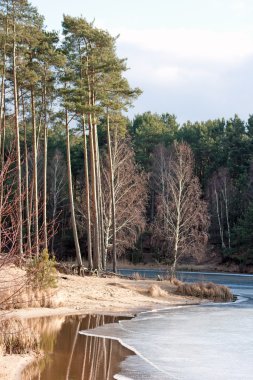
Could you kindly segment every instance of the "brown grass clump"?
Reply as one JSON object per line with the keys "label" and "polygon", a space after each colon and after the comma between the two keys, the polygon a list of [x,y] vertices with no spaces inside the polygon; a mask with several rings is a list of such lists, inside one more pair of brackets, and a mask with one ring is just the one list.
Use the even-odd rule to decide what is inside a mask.
{"label": "brown grass clump", "polygon": [[24,354],[33,351],[39,352],[39,334],[32,331],[32,329],[23,326],[20,320],[14,319],[8,319],[1,322],[0,325],[1,330],[0,333],[0,345],[2,354]]}
{"label": "brown grass clump", "polygon": [[165,290],[161,289],[158,285],[154,284],[150,286],[148,290],[148,293],[151,297],[156,298],[163,297],[167,297],[168,295],[168,294]]}
{"label": "brown grass clump", "polygon": [[193,284],[181,283],[177,288],[176,293],[181,295],[190,296],[209,299],[216,301],[229,301],[233,300],[233,295],[229,288],[225,286],[221,285],[217,285],[213,283],[209,282],[211,283],[197,283]]}

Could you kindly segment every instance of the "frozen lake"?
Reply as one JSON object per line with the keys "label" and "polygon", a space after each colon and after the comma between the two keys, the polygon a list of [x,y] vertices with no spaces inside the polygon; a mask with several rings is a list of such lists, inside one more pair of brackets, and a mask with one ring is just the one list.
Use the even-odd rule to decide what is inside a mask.
{"label": "frozen lake", "polygon": [[[141,379],[210,380],[253,380],[253,276],[224,274],[180,272],[179,276],[185,281],[210,281],[230,286],[234,294],[238,295],[238,302],[223,304],[208,304],[197,306],[181,307],[158,311],[143,313],[131,320],[121,321],[115,324],[102,326],[88,332],[89,335],[105,337],[119,340],[123,345],[132,349],[138,355],[127,357],[121,364],[120,370],[114,378],[119,379]],[[158,272],[145,270],[146,277],[156,277]]]}

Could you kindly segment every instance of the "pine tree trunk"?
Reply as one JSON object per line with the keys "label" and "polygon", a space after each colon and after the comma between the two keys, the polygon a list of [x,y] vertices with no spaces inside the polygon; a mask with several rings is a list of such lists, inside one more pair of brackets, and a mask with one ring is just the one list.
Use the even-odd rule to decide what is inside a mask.
{"label": "pine tree trunk", "polygon": [[85,125],[85,118],[83,114],[83,128],[84,148],[84,167],[85,187],[86,187],[85,192],[86,199],[87,219],[87,235],[88,255],[88,263],[89,269],[93,269],[92,249],[91,232],[91,225],[90,204],[90,190],[89,179],[88,164],[87,143],[87,139]]}
{"label": "pine tree trunk", "polygon": [[[0,174],[2,170],[2,169],[4,165],[4,156],[5,136],[5,124],[4,120],[5,116],[4,114],[5,96],[5,52],[4,54],[3,71],[2,75],[1,92],[0,116],[0,156],[1,154],[0,163]],[[0,252],[1,254],[2,246],[2,231],[1,227],[2,223],[2,212],[3,198],[4,184],[2,180],[1,184],[0,193]]]}
{"label": "pine tree trunk", "polygon": [[[5,120],[5,113],[3,113],[2,129],[1,134],[2,134],[1,139],[1,149],[0,154],[1,152],[0,165],[0,169],[1,171],[4,165],[5,146],[5,133],[6,129]],[[0,194],[0,254],[2,251],[2,211],[1,213],[4,197],[4,183],[5,182],[1,181]]]}
{"label": "pine tree trunk", "polygon": [[94,143],[93,124],[92,126],[91,114],[89,114],[89,127],[90,155],[91,177],[92,194],[93,212],[93,247],[94,245],[93,254],[93,260],[94,268],[98,270],[102,269],[101,268],[100,262],[99,241],[99,226],[98,222],[97,191],[97,186],[96,167],[95,154]]}
{"label": "pine tree trunk", "polygon": [[51,250],[52,254],[54,252],[54,248],[55,232],[55,222],[57,207],[57,195],[56,197],[57,185],[56,183],[57,179],[57,171],[55,167],[53,181],[54,181],[53,192],[53,204],[52,221],[52,235],[51,246]]}
{"label": "pine tree trunk", "polygon": [[38,195],[37,162],[37,145],[36,124],[36,117],[35,104],[34,93],[34,89],[32,86],[31,91],[31,99],[32,119],[32,123],[33,145],[33,185],[34,207],[34,228],[35,234],[34,241],[35,249],[35,253],[38,258],[39,254],[39,221],[38,200]]}
{"label": "pine tree trunk", "polygon": [[17,80],[16,69],[17,71],[16,62],[16,33],[15,6],[13,1],[13,52],[12,50],[13,56],[13,86],[14,108],[14,117],[16,140],[16,146],[17,168],[17,182],[18,204],[18,223],[17,227],[18,231],[18,236],[17,240],[18,244],[18,250],[20,255],[23,255],[23,233],[22,229],[23,225],[22,204],[22,181],[21,167],[20,144],[19,118],[18,96],[17,87]]}
{"label": "pine tree trunk", "polygon": [[[8,18],[6,15],[5,34],[5,39],[3,51],[2,71],[1,90],[0,113],[0,168],[0,174],[1,172],[4,164],[4,160],[5,138],[5,91],[6,69],[6,42],[8,35]],[[1,228],[2,220],[2,214],[1,212],[3,203],[4,185],[3,181],[1,182],[0,195],[0,252],[1,254],[2,246],[2,232]],[[7,14],[8,12],[8,4],[7,6]]]}
{"label": "pine tree trunk", "polygon": [[48,135],[47,137],[48,132],[47,123],[47,117],[46,96],[46,84],[44,84],[43,99],[44,119],[44,147],[43,168],[43,241],[44,239],[43,244],[45,249],[49,248],[48,247],[47,225],[47,143]]}
{"label": "pine tree trunk", "polygon": [[27,137],[27,132],[25,115],[25,111],[24,96],[21,90],[22,108],[23,118],[24,138],[24,145],[25,165],[25,192],[26,210],[26,214],[27,234],[27,244],[29,253],[31,253],[32,248],[31,239],[31,218],[29,200],[29,169],[28,158]]}
{"label": "pine tree trunk", "polygon": [[[3,67],[2,75],[1,88],[1,94],[0,113],[0,152],[2,152],[2,144],[3,126],[3,121],[5,102],[5,63],[6,59],[5,48],[4,48]],[[1,166],[0,169],[1,171]]]}
{"label": "pine tree trunk", "polygon": [[76,257],[79,268],[82,266],[82,261],[79,242],[78,237],[76,222],[75,216],[75,212],[73,196],[72,172],[71,169],[70,147],[69,129],[68,122],[68,112],[69,111],[65,110],[65,117],[66,139],[66,147],[68,175],[69,200],[70,204],[71,219],[73,234],[75,246],[76,253]]}

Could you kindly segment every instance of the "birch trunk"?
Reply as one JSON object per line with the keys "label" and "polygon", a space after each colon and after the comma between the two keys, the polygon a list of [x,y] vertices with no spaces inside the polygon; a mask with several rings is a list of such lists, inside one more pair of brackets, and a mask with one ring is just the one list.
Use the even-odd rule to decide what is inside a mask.
{"label": "birch trunk", "polygon": [[[180,235],[181,215],[181,210],[182,192],[183,190],[182,177],[179,182],[179,186],[178,199],[176,200],[177,204],[176,203],[177,213],[177,217],[175,233],[174,255],[174,260],[173,264],[171,268],[171,275],[172,277],[176,277],[176,270],[178,258],[178,248]],[[180,161],[180,170],[182,163],[180,159]]]}
{"label": "birch trunk", "polygon": [[97,131],[97,126],[95,122],[93,129],[94,133],[94,143],[95,151],[94,153],[96,158],[95,161],[96,169],[97,191],[97,204],[98,212],[99,244],[99,256],[100,268],[105,270],[105,252],[104,245],[105,247],[104,238],[103,216],[102,188],[101,183],[100,161],[99,152],[98,140]]}
{"label": "birch trunk", "polygon": [[225,177],[224,186],[224,190],[222,190],[222,193],[225,205],[226,221],[227,225],[228,237],[228,244],[229,250],[231,247],[231,234],[230,227],[229,216],[228,203],[227,186],[226,179]]}
{"label": "birch trunk", "polygon": [[220,235],[222,246],[222,248],[225,248],[224,237],[223,230],[222,226],[220,213],[219,206],[219,200],[217,190],[215,187],[215,193],[216,205],[216,209],[218,221],[219,227]]}
{"label": "birch trunk", "polygon": [[93,127],[91,118],[91,114],[89,114],[89,131],[90,151],[90,155],[91,177],[92,196],[93,212],[93,247],[94,245],[93,254],[93,260],[94,268],[100,270],[100,263],[99,240],[99,231],[98,218],[97,195],[97,187],[96,168],[95,159],[94,140]]}
{"label": "birch trunk", "polygon": [[114,180],[114,173],[112,159],[111,143],[110,130],[110,122],[109,115],[107,112],[107,132],[108,150],[109,164],[110,178],[110,182],[111,202],[112,224],[113,236],[112,253],[113,251],[113,272],[116,273],[117,269],[117,262],[116,241],[116,222],[115,201]]}

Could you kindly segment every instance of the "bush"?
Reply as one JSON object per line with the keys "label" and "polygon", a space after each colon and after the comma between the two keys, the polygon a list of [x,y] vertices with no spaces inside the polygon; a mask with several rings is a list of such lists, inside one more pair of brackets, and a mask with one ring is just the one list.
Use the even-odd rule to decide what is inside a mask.
{"label": "bush", "polygon": [[49,258],[49,254],[47,249],[44,249],[42,253],[38,257],[34,257],[28,264],[26,270],[27,274],[28,282],[34,289],[44,289],[53,288],[57,287],[57,272],[55,267],[56,265],[55,257]]}
{"label": "bush", "polygon": [[213,283],[195,283],[193,284],[183,283],[177,287],[176,293],[181,295],[198,297],[201,298],[205,298],[217,301],[232,301],[233,299],[233,295],[230,290],[230,289],[225,286],[221,285],[217,285]]}

